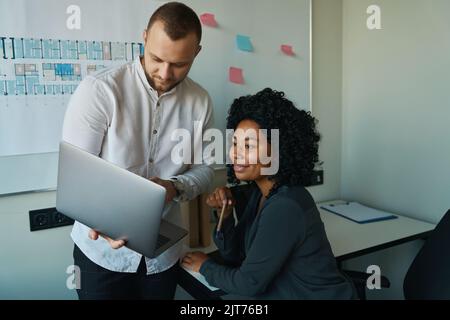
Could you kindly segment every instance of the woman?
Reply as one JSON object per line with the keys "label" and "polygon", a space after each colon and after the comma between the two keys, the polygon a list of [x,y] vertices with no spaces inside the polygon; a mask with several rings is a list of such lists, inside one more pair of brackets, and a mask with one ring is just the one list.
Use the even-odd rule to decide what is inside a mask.
{"label": "woman", "polygon": [[[244,212],[236,225],[233,216],[234,199],[229,189],[221,187],[208,197],[207,205],[220,211],[226,205],[220,232],[214,236],[214,240],[227,265],[220,265],[201,252],[188,253],[181,262],[185,267],[201,273],[212,286],[218,287],[229,293],[261,299],[350,299],[355,297],[354,289],[350,282],[339,272],[314,201],[308,192],[303,186],[308,184],[315,164],[318,160],[318,143],[320,138],[315,128],[315,120],[309,113],[296,109],[292,102],[284,98],[284,93],[266,89],[254,95],[242,97],[235,100],[230,109],[227,124],[228,129],[235,129],[230,155],[233,165],[230,179],[235,182],[248,181],[254,185],[254,190]],[[270,129],[279,129],[279,154],[270,154],[273,141]],[[262,173],[277,160],[279,161],[279,168],[277,172],[269,176]],[[266,128],[267,135],[253,135],[248,132]],[[273,161],[265,164],[261,161],[261,155],[269,155]]]}

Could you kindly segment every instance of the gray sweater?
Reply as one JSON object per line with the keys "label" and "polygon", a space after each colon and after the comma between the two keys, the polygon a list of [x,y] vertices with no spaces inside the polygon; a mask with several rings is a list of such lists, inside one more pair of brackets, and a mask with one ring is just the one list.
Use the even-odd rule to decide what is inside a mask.
{"label": "gray sweater", "polygon": [[260,299],[351,299],[356,297],[354,287],[339,271],[314,201],[306,189],[300,186],[290,187],[282,186],[275,194],[265,201],[259,215],[257,209],[261,196],[259,189],[255,187],[245,210],[237,224],[231,216],[223,221],[222,232],[214,235],[214,240],[226,264],[219,264],[211,259],[205,261],[199,271],[211,285],[218,287],[228,293]]}

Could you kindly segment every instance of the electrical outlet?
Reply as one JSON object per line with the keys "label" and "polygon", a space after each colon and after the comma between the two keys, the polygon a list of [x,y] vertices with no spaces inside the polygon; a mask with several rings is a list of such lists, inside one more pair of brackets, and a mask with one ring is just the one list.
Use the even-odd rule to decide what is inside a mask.
{"label": "electrical outlet", "polygon": [[52,215],[53,219],[53,225],[56,226],[61,226],[73,224],[73,220],[62,214],[55,209],[55,210]]}
{"label": "electrical outlet", "polygon": [[48,208],[44,209],[34,210],[29,211],[30,231],[35,231],[53,228],[70,225],[74,223],[74,220],[69,218],[56,210],[56,208]]}

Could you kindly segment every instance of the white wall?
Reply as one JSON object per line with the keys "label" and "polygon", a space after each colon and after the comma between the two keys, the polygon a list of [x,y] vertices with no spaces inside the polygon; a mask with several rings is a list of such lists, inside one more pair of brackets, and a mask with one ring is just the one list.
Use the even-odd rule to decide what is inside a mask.
{"label": "white wall", "polygon": [[68,275],[66,271],[68,266],[73,264],[72,253],[73,244],[69,236],[71,226],[67,226],[55,229],[30,232],[28,210],[55,207],[55,192],[46,192],[44,193],[34,193],[9,197],[0,197],[0,262],[0,299],[73,299],[76,295],[74,291],[67,289],[66,282]]}
{"label": "white wall", "polygon": [[[343,0],[343,81],[342,174],[341,185],[343,199],[361,201],[366,204],[397,213],[436,223],[450,206],[448,191],[450,187],[450,107],[450,39],[449,0]],[[414,242],[350,261],[346,266],[364,269],[371,264],[378,264],[393,283],[392,289],[369,293],[371,298],[403,298],[402,289],[403,278],[408,267],[420,247],[420,242]],[[381,7],[382,30],[369,31],[366,26],[366,9],[372,3]]]}
{"label": "white wall", "polygon": [[389,210],[436,223],[450,206],[448,191],[450,187],[450,89],[450,22],[448,15],[450,4],[449,0],[378,0],[382,13],[382,31],[369,31],[366,27],[366,8],[375,2],[370,0],[345,0],[343,24],[343,132],[342,193],[346,199],[355,199]]}
{"label": "white wall", "polygon": [[318,129],[322,137],[320,144],[320,160],[324,162],[323,166],[324,172],[324,185],[308,188],[316,201],[334,200],[340,198],[341,155],[342,91],[342,0],[312,0],[313,15],[312,38],[312,48],[313,52],[312,59],[312,113],[319,121]]}

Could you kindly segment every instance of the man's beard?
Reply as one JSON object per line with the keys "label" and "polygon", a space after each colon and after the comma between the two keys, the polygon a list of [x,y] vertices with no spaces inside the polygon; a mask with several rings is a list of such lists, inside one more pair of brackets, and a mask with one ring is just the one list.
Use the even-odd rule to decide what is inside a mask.
{"label": "man's beard", "polygon": [[141,57],[141,64],[144,70],[145,75],[147,80],[149,84],[153,89],[157,91],[161,91],[162,93],[167,92],[171,90],[175,87],[186,78],[187,74],[180,80],[164,90],[159,90],[156,86],[151,76],[146,72],[145,67],[145,57]]}
{"label": "man's beard", "polygon": [[162,93],[167,92],[171,90],[179,84],[184,78],[177,82],[173,84],[166,88],[162,89],[163,88],[158,88],[152,78],[146,73],[145,73],[148,82],[152,88],[158,91],[161,91]]}

